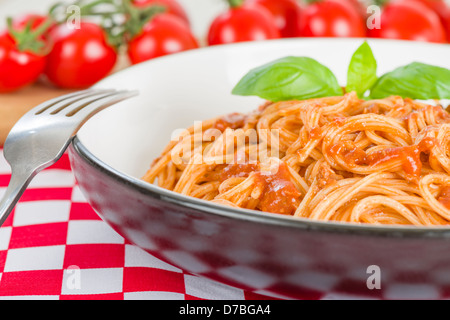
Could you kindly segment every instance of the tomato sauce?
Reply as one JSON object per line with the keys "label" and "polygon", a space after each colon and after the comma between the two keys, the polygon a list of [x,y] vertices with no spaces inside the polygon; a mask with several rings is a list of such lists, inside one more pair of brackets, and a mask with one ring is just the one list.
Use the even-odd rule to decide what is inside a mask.
{"label": "tomato sauce", "polygon": [[401,160],[402,164],[402,168],[408,177],[419,177],[421,173],[422,167],[422,163],[420,157],[420,150],[415,146],[410,146],[406,147],[389,148],[372,154],[368,157],[368,165],[374,166],[382,164],[390,161]]}
{"label": "tomato sauce", "polygon": [[227,115],[217,120],[213,127],[223,132],[228,128],[235,130],[244,127],[245,124],[247,119],[247,116],[243,114],[237,113],[233,113],[228,115]]}
{"label": "tomato sauce", "polygon": [[408,179],[413,180],[420,177],[422,166],[421,153],[429,153],[434,146],[436,142],[434,138],[427,137],[421,141],[418,145],[390,148],[375,152],[369,155],[364,150],[357,148],[353,142],[349,141],[334,145],[328,151],[333,155],[341,155],[347,163],[351,165],[361,165],[376,166],[391,161],[401,160],[402,164],[402,168],[406,174]]}
{"label": "tomato sauce", "polygon": [[402,168],[406,174],[410,178],[419,178],[421,173],[422,168],[421,153],[429,153],[434,146],[436,142],[434,138],[429,138],[429,137],[422,140],[418,145],[402,147],[393,148],[389,148],[372,154],[368,157],[368,164],[373,166],[384,163],[390,161],[400,159],[402,162]]}
{"label": "tomato sauce", "polygon": [[300,202],[301,193],[297,189],[292,181],[287,165],[283,163],[279,166],[277,172],[268,174],[262,173],[258,164],[231,164],[224,168],[221,175],[222,182],[228,179],[240,177],[245,178],[254,172],[256,175],[258,184],[262,185],[264,190],[261,197],[259,206],[262,211],[287,215],[293,215]]}
{"label": "tomato sauce", "polygon": [[323,132],[321,127],[317,126],[311,129],[309,133],[310,138],[314,140],[318,140],[322,138],[322,136]]}
{"label": "tomato sauce", "polygon": [[261,173],[259,175],[261,181],[266,185],[259,205],[261,210],[267,212],[288,215],[293,215],[300,203],[301,194],[297,189],[292,181],[287,165],[281,164],[275,174],[265,175]]}
{"label": "tomato sauce", "polygon": [[335,156],[339,155],[343,157],[346,162],[351,166],[367,164],[367,156],[365,151],[359,148],[351,141],[345,141],[338,144],[333,145],[329,150],[330,154]]}
{"label": "tomato sauce", "polygon": [[447,186],[442,189],[442,190],[439,197],[438,196],[438,201],[448,209],[450,210],[450,186]]}
{"label": "tomato sauce", "polygon": [[231,164],[225,167],[221,175],[221,180],[222,182],[231,178],[248,177],[252,172],[256,172],[259,170],[259,166],[260,165],[256,164],[244,163],[246,164]]}

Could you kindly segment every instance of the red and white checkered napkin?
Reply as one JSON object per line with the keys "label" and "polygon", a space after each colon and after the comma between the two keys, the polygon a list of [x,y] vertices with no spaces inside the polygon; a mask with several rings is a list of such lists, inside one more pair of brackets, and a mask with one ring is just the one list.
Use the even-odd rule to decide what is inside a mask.
{"label": "red and white checkered napkin", "polygon": [[[101,220],[85,200],[77,186],[70,168],[68,156],[64,155],[56,165],[38,174],[24,194],[11,215],[0,229],[0,299],[135,299],[178,300],[209,299],[228,300],[263,299],[266,297],[233,288],[202,278],[188,274],[177,268],[155,258],[126,241]],[[10,181],[10,168],[4,159],[0,149],[0,198]]]}

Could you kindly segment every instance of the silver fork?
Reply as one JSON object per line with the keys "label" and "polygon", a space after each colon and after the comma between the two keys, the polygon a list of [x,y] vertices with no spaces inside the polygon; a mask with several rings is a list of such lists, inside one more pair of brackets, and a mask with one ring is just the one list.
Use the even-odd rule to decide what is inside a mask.
{"label": "silver fork", "polygon": [[4,156],[11,167],[11,180],[0,203],[0,226],[2,225],[33,178],[41,171],[57,162],[63,154],[75,135],[83,124],[96,113],[110,106],[138,94],[133,91],[99,90],[90,89],[62,96],[43,103],[32,109],[21,118],[11,130],[4,144]]}

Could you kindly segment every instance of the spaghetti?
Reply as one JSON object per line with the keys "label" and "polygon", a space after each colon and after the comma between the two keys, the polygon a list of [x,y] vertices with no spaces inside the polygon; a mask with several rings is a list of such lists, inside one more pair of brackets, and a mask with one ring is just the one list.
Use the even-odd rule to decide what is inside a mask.
{"label": "spaghetti", "polygon": [[358,223],[427,226],[448,225],[450,221],[450,114],[441,107],[394,96],[379,100],[360,100],[355,93],[348,93],[342,97],[331,97],[301,101],[289,101],[265,104],[251,114],[234,114],[203,122],[200,129],[192,127],[170,143],[143,178],[147,182],[156,183],[163,188],[186,195],[224,205],[318,220]]}

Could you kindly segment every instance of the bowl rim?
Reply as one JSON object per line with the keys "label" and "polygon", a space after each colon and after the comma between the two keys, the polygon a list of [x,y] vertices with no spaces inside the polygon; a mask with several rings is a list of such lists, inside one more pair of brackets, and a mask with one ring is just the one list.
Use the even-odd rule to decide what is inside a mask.
{"label": "bowl rim", "polygon": [[[170,191],[144,181],[115,169],[98,158],[85,146],[79,138],[74,136],[69,152],[74,151],[94,168],[109,176],[126,187],[131,188],[135,191],[145,195],[156,195],[165,201],[187,208],[198,210],[212,214],[234,219],[242,220],[312,231],[368,235],[401,238],[450,238],[450,226],[414,226],[357,224],[328,221],[320,221],[246,209],[229,207],[204,200],[194,198]],[[289,38],[260,41],[235,43],[224,46],[212,46],[195,49],[160,57],[134,65],[122,70],[118,71],[95,84],[93,88],[104,85],[111,78],[119,77],[123,72],[131,72],[135,68],[140,68],[143,64],[147,65],[161,62],[163,60],[177,59],[181,56],[202,53],[206,51],[223,50],[239,47],[274,45],[278,43],[301,42],[307,43],[328,42],[334,42],[359,43],[364,41],[384,43],[402,43],[414,46],[424,46],[450,48],[449,44],[443,44],[405,40],[364,38]]]}

